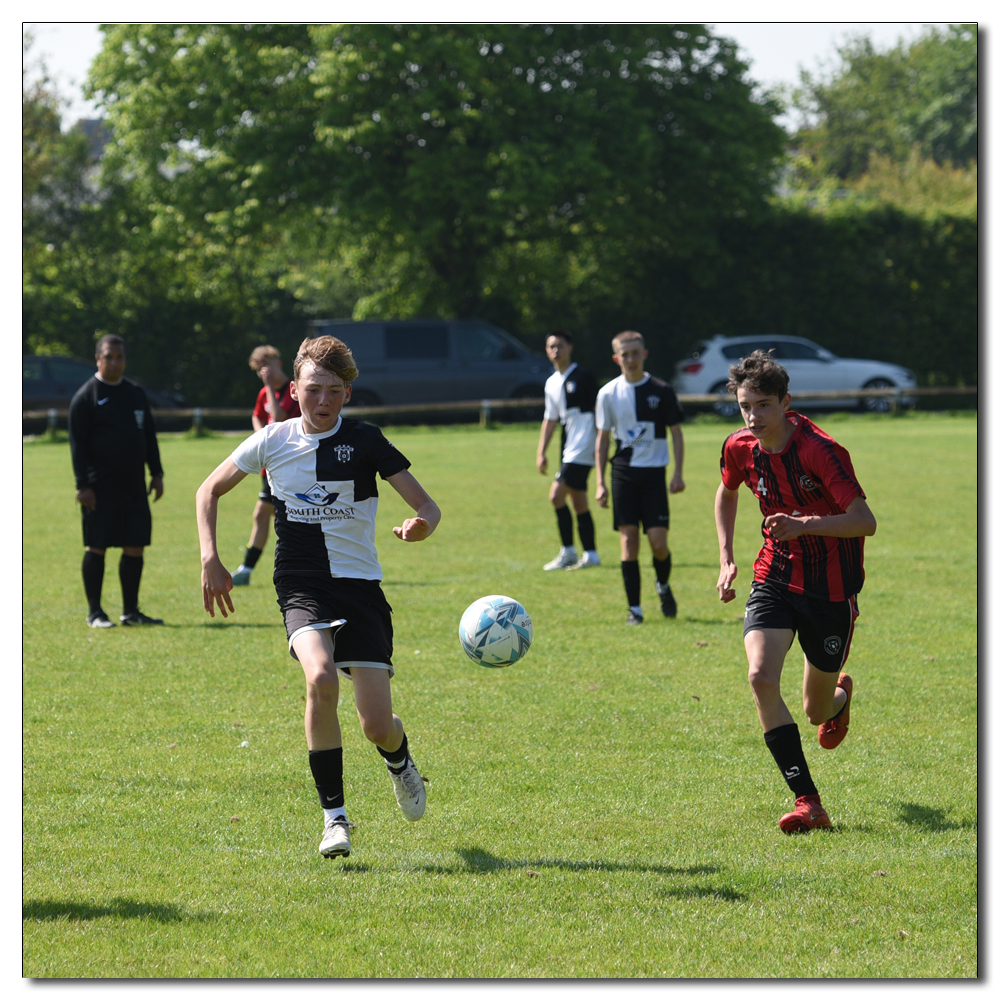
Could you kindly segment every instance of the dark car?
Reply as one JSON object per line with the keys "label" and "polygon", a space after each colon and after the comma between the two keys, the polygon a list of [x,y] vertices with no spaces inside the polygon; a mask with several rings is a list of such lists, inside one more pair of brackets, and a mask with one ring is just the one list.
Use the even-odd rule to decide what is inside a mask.
{"label": "dark car", "polygon": [[331,335],[343,340],[351,349],[361,373],[354,383],[352,402],[356,405],[397,405],[507,398],[540,399],[544,394],[544,384],[552,369],[549,362],[502,329],[478,320],[425,320],[383,321],[313,320],[310,325],[312,336]]}
{"label": "dark car", "polygon": [[[62,357],[29,355],[22,357],[22,410],[67,409],[74,394],[96,371],[95,363]],[[169,395],[145,388],[152,409],[178,409],[181,402]]]}

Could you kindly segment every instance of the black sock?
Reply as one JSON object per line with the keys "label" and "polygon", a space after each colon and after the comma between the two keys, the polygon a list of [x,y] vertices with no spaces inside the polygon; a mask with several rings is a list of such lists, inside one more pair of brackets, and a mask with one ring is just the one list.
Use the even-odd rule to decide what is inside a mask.
{"label": "black sock", "polygon": [[667,557],[663,561],[653,558],[653,565],[658,583],[663,584],[668,584],[671,571],[672,562],[671,555],[668,551]]}
{"label": "black sock", "polygon": [[89,607],[89,614],[95,614],[101,610],[101,598],[103,581],[105,570],[105,555],[89,551],[85,551],[82,564],[82,573],[86,596]]}
{"label": "black sock", "polygon": [[136,557],[122,554],[119,565],[119,575],[122,592],[123,614],[127,615],[138,609],[138,595],[143,568],[143,556]]}
{"label": "black sock", "polygon": [[577,514],[577,525],[580,537],[582,547],[584,551],[591,551],[595,549],[595,531],[592,516],[589,510]]}
{"label": "black sock", "polygon": [[573,535],[572,518],[568,507],[564,506],[555,510],[561,543],[565,547],[569,547],[573,545]]}
{"label": "black sock", "polygon": [[326,750],[309,750],[309,763],[322,808],[327,809],[344,808],[343,769],[343,751],[340,747]]}
{"label": "black sock", "polygon": [[794,722],[770,730],[764,734],[765,742],[794,796],[817,795],[817,790],[811,778],[802,749],[798,726]]}
{"label": "black sock", "polygon": [[408,755],[408,741],[404,732],[403,739],[399,747],[393,751],[386,751],[381,746],[375,745],[378,752],[385,760],[389,768],[398,772],[403,769],[407,761]]}
{"label": "black sock", "polygon": [[630,607],[640,606],[641,585],[639,565],[637,561],[621,561],[621,568],[627,600]]}
{"label": "black sock", "polygon": [[247,547],[243,562],[243,566],[248,569],[253,569],[257,563],[262,553],[262,549],[255,547]]}

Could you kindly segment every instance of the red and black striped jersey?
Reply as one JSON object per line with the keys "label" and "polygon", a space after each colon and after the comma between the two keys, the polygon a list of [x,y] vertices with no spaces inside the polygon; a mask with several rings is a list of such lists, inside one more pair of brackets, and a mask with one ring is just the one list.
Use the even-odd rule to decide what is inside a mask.
{"label": "red and black striped jersey", "polygon": [[[723,444],[720,466],[724,486],[735,491],[744,482],[758,499],[763,517],[778,513],[828,516],[843,513],[854,498],[866,496],[856,478],[848,451],[803,415],[788,410],[787,418],[796,429],[780,453],[768,453],[746,427],[730,435]],[[772,582],[792,592],[831,601],[844,601],[859,592],[864,584],[863,537],[841,538],[805,534],[789,541],[776,541],[762,523],[763,546],[754,564],[754,580]]]}

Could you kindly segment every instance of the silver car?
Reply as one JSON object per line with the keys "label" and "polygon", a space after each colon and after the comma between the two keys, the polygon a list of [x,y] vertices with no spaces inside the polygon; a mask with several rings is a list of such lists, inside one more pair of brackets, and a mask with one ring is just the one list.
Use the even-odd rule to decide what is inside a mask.
{"label": "silver car", "polygon": [[[855,397],[816,399],[812,400],[796,398],[796,394],[819,390],[915,388],[918,380],[913,372],[895,364],[877,361],[837,357],[824,348],[803,338],[775,335],[776,336],[715,337],[695,344],[689,357],[679,362],[673,384],[679,394],[717,394],[723,398],[712,408],[722,416],[736,416],[740,411],[735,399],[726,388],[729,366],[757,349],[772,350],[776,360],[788,371],[794,409],[843,407],[858,405]],[[870,412],[887,412],[893,401],[887,396],[863,397],[862,406]],[[914,397],[904,397],[902,401],[911,406]]]}

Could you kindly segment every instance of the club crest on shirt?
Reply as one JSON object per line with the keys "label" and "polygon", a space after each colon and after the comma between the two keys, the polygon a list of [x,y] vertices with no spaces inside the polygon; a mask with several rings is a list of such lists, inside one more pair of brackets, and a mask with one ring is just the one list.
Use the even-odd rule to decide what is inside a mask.
{"label": "club crest on shirt", "polygon": [[345,463],[350,461],[353,453],[354,447],[351,445],[338,445],[333,449],[337,462]]}
{"label": "club crest on shirt", "polygon": [[572,394],[576,392],[576,383],[573,381],[567,381],[565,384],[565,389],[567,394]]}
{"label": "club crest on shirt", "polygon": [[325,487],[316,482],[309,490],[304,493],[298,493],[294,494],[299,500],[317,506],[326,506],[332,504],[338,497],[340,493],[332,493],[327,491]]}
{"label": "club crest on shirt", "polygon": [[144,410],[140,409],[133,410],[137,426],[140,429],[142,429],[144,425]]}
{"label": "club crest on shirt", "polygon": [[646,397],[647,405],[649,409],[657,409],[661,399],[658,395],[650,395]]}
{"label": "club crest on shirt", "polygon": [[804,474],[799,477],[799,482],[803,489],[810,491],[818,489],[818,486],[808,475]]}

